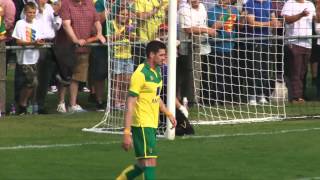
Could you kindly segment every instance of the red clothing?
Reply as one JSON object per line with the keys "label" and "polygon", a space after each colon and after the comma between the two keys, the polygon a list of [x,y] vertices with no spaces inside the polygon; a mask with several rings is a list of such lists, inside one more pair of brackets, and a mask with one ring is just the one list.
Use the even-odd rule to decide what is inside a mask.
{"label": "red clothing", "polygon": [[[66,20],[71,20],[71,25],[74,32],[78,39],[85,39],[89,38],[92,34],[92,27],[94,27],[95,22],[99,21],[99,16],[95,9],[94,4],[93,6],[92,0],[81,0],[81,3],[79,3],[75,0],[63,0],[62,2],[61,13],[61,17],[63,21]],[[82,48],[77,51],[78,52],[88,52],[87,48]]]}
{"label": "red clothing", "polygon": [[4,16],[5,24],[7,32],[8,33],[12,34],[10,33],[13,31],[15,24],[15,18],[16,10],[14,2],[11,0],[0,0],[0,3],[4,9]]}

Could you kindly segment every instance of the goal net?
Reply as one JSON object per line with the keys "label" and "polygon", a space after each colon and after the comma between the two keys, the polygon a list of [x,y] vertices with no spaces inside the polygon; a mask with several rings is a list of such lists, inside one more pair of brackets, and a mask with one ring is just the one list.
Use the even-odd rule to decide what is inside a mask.
{"label": "goal net", "polygon": [[[107,107],[102,121],[93,127],[82,129],[85,131],[92,131],[96,132],[121,134],[123,130],[124,116],[126,107],[125,106],[129,85],[131,75],[138,65],[145,62],[146,58],[145,47],[148,42],[156,39],[167,43],[168,35],[168,13],[167,9],[169,4],[168,0],[159,1],[155,0],[147,1],[121,0],[104,1],[104,6],[106,10],[106,29],[108,52],[108,86]],[[164,135],[167,128],[166,118],[160,113],[161,118],[159,123],[158,134],[160,135]],[[166,83],[167,75],[167,63],[161,67],[163,80]],[[166,84],[162,89],[162,99],[166,98]]]}
{"label": "goal net", "polygon": [[[285,66],[288,61],[285,43],[294,38],[285,36],[285,24],[281,14],[284,1],[273,1],[262,7],[255,7],[252,0],[232,2],[227,0],[205,1],[192,0],[187,2],[180,0],[178,6],[176,23],[168,24],[168,14],[167,9],[168,1],[148,0],[116,0],[112,1],[105,1],[104,5],[108,12],[106,16],[107,20],[108,47],[109,63],[108,70],[109,74],[108,81],[108,102],[105,114],[101,122],[93,127],[83,130],[88,131],[115,133],[122,133],[126,97],[130,77],[134,69],[145,60],[145,45],[149,40],[158,39],[167,42],[168,27],[178,25],[178,34],[177,38],[180,42],[178,49],[177,68],[176,75],[177,81],[176,91],[178,99],[187,98],[189,102],[189,110],[192,114],[191,119],[194,124],[217,124],[274,121],[282,120],[286,118],[317,117],[320,107],[317,102],[311,101],[302,106],[295,104],[289,103],[290,91]],[[165,117],[160,119],[159,134],[164,134],[167,128]],[[305,94],[316,94],[307,80],[304,86]]]}

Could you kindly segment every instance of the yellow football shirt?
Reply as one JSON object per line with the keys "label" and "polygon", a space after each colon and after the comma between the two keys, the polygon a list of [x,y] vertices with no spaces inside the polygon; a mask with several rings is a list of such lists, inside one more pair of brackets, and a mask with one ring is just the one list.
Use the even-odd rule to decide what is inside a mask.
{"label": "yellow football shirt", "polygon": [[133,74],[131,78],[129,92],[128,92],[130,96],[137,97],[137,100],[134,112],[133,121],[132,126],[139,127],[149,127],[156,128],[158,127],[160,99],[160,94],[162,87],[162,80],[160,67],[157,66],[155,70],[151,69],[149,63],[140,64]]}

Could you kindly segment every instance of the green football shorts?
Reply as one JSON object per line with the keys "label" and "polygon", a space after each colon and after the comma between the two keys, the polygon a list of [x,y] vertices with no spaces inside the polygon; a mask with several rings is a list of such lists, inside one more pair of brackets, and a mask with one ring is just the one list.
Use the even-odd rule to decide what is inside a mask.
{"label": "green football shorts", "polygon": [[144,127],[132,127],[132,136],[135,153],[137,159],[148,158],[157,158],[156,145],[156,128]]}

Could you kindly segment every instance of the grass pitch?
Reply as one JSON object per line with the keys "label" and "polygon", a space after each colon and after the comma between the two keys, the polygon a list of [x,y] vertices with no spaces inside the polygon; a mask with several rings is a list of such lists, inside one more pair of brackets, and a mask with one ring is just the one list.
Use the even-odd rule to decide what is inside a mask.
{"label": "grass pitch", "polygon": [[[173,141],[160,139],[158,144],[159,154],[157,173],[157,179],[305,179],[320,178],[319,166],[320,162],[320,121],[315,120],[303,121],[288,121],[252,124],[209,126],[196,126],[196,136],[184,137],[178,137]],[[99,179],[115,179],[122,169],[135,161],[133,151],[125,152],[120,148],[122,137],[118,135],[100,134],[81,132],[82,127],[89,127],[100,121],[102,113],[91,112],[82,114],[64,115],[11,116],[0,120],[0,162],[1,166],[0,179],[6,180],[17,179],[51,179],[55,180],[74,179],[92,180]]]}
{"label": "grass pitch", "polygon": [[[320,161],[320,120],[301,120],[299,121],[289,121],[231,125],[207,126],[195,126],[196,135],[188,137],[178,137],[173,141],[159,139],[158,144],[159,158],[156,179],[208,180],[213,179],[234,179],[238,180],[261,179],[299,179],[303,180],[320,179],[320,171],[319,167]],[[104,113],[91,112],[87,113],[59,115],[61,114],[17,116],[9,116],[0,119],[0,180],[92,180],[113,179],[127,166],[135,162],[133,151],[125,152],[120,148],[122,137],[118,135],[87,133],[80,130],[84,128],[91,127],[101,121]],[[301,114],[309,111],[311,106],[312,113],[319,114],[318,107],[320,103],[316,102],[302,106],[289,107],[293,113]],[[12,101],[13,71],[9,69],[7,88],[7,102],[8,107]],[[57,95],[50,95],[47,100],[49,112],[53,114],[57,103]],[[86,94],[80,94],[80,103],[86,107],[95,106],[88,104]]]}

